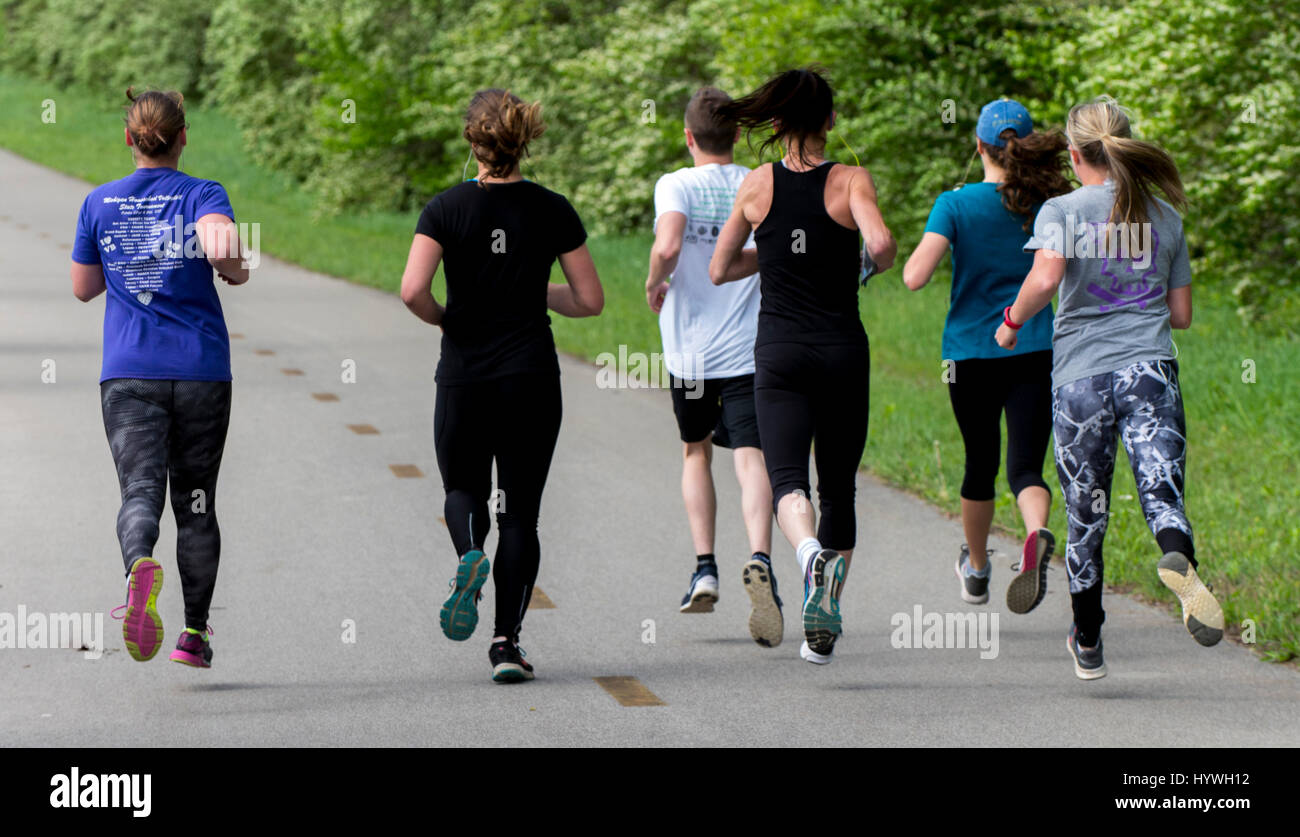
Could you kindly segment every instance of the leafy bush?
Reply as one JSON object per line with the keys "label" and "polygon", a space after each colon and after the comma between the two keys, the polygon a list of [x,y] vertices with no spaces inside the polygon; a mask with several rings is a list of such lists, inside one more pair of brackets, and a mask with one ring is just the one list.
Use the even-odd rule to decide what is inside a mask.
{"label": "leafy bush", "polygon": [[[1295,207],[1300,205],[1300,147],[1286,131],[1300,116],[1300,74],[1292,38],[1300,0],[1252,6],[1221,0],[1049,0],[1032,5],[976,0],[849,0],[827,5],[814,0],[526,0],[220,0],[214,5],[145,7],[119,0],[0,0],[0,63],[44,79],[117,91],[134,82],[178,87],[193,99],[208,99],[237,121],[255,158],[308,184],[322,212],[413,208],[462,178],[467,152],[461,134],[463,111],[474,89],[495,85],[543,102],[548,129],[525,164],[525,174],[570,196],[593,231],[622,233],[649,228],[653,182],[663,172],[688,164],[682,136],[684,105],[696,87],[712,82],[735,94],[748,92],[777,70],[817,62],[827,67],[836,88],[839,121],[826,152],[847,163],[857,155],[876,177],[887,221],[906,247],[917,239],[935,195],[957,182],[973,150],[973,125],[982,103],[1005,94],[1025,101],[1041,124],[1061,125],[1069,105],[1106,91],[1132,109],[1139,132],[1166,145],[1181,166],[1193,204],[1187,226],[1200,286],[1235,298],[1242,316],[1294,334],[1297,310],[1292,269],[1300,254]],[[741,146],[736,159],[753,166],[754,156]]]}
{"label": "leafy bush", "polygon": [[197,100],[203,96],[199,83],[202,73],[206,32],[211,12],[204,4],[166,4],[148,6],[126,0],[100,0],[94,4],[75,0],[9,0],[0,10],[4,31],[0,59],[5,65],[59,84],[78,84],[118,97],[131,84],[176,88]]}

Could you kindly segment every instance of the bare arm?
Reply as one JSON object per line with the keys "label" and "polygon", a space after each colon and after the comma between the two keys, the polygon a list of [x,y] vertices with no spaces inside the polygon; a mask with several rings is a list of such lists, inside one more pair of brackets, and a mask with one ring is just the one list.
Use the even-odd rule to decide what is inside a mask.
{"label": "bare arm", "polygon": [[874,183],[867,169],[858,166],[851,177],[849,198],[850,212],[863,237],[867,254],[876,266],[876,272],[882,272],[893,266],[897,253],[897,244],[890,231],[884,222],[877,203],[877,196]]}
{"label": "bare arm", "polygon": [[414,236],[401,282],[400,296],[409,310],[426,323],[440,325],[445,311],[432,294],[432,283],[443,254],[443,249],[440,243],[428,236],[418,233]]}
{"label": "bare arm", "polygon": [[1192,320],[1192,309],[1191,286],[1187,285],[1182,287],[1170,289],[1167,294],[1167,303],[1170,313],[1170,326],[1174,329],[1186,329],[1190,327]]}
{"label": "bare arm", "polygon": [[733,205],[732,211],[718,237],[709,267],[710,280],[716,285],[739,280],[758,272],[757,254],[755,249],[743,249],[754,227],[744,211],[756,188],[755,172],[750,172],[742,182]]}
{"label": "bare arm", "polygon": [[[1012,321],[1022,325],[1045,308],[1056,293],[1064,275],[1066,263],[1064,256],[1054,250],[1040,249],[1035,252],[1033,264],[1009,313]],[[995,339],[999,345],[1008,350],[1015,348],[1017,332],[1004,323],[996,330]]]}
{"label": "bare arm", "polygon": [[903,267],[903,279],[906,286],[913,291],[919,290],[929,283],[936,269],[950,246],[949,240],[941,234],[933,232],[925,232],[921,241]]}
{"label": "bare arm", "polygon": [[655,237],[650,254],[649,271],[646,286],[647,303],[654,313],[660,313],[668,287],[668,278],[676,267],[681,249],[683,234],[687,220],[685,213],[670,210],[659,217]]}
{"label": "bare arm", "polygon": [[71,268],[71,274],[74,297],[83,302],[89,302],[105,290],[106,286],[101,264],[84,264],[73,262]]}
{"label": "bare arm", "polygon": [[210,213],[198,219],[195,226],[204,254],[223,280],[232,285],[239,285],[247,282],[250,277],[249,269],[244,265],[242,258],[243,251],[237,227],[229,217],[218,213]]}
{"label": "bare arm", "polygon": [[568,284],[550,284],[547,289],[547,304],[549,309],[563,316],[574,318],[600,315],[604,305],[604,294],[594,262],[587,246],[583,244],[576,249],[559,256],[559,262]]}

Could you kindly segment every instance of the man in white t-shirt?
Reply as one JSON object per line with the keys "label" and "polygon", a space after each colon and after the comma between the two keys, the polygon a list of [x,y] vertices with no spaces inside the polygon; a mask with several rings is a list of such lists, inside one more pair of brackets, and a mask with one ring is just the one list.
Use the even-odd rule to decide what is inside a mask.
{"label": "man in white t-shirt", "polygon": [[751,599],[749,630],[758,644],[773,648],[783,640],[783,618],[769,556],[771,541],[771,489],[760,446],[753,394],[755,341],[760,297],[758,275],[717,287],[710,281],[708,267],[719,232],[730,213],[738,187],[749,169],[733,163],[733,148],[739,134],[735,123],[718,119],[716,109],[731,99],[717,88],[705,87],[696,92],[686,108],[684,139],[695,164],[660,177],[655,188],[655,241],[651,251],[646,290],[649,308],[659,315],[666,367],[670,373],[673,406],[684,447],[682,490],[698,564],[680,609],[684,613],[711,612],[720,595],[714,547],[716,500],[711,469],[713,444],[733,449],[736,474],[741,487],[743,512],[752,555],[743,567],[743,581]]}

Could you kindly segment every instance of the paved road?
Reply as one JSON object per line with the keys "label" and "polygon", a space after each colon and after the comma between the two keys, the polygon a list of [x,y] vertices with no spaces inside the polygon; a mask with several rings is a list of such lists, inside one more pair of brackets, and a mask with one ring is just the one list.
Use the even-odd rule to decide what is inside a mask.
{"label": "paved road", "polygon": [[[0,649],[0,745],[902,745],[1300,745],[1300,675],[1259,662],[1239,646],[1200,649],[1172,616],[1119,595],[1108,596],[1108,678],[1088,684],[1075,679],[1063,640],[1070,613],[1062,572],[1052,570],[1047,600],[1029,616],[1015,617],[1001,605],[1016,544],[998,539],[992,605],[973,609],[999,615],[998,656],[983,660],[978,649],[899,649],[890,644],[894,613],[963,612],[950,565],[961,538],[959,523],[863,474],[859,481],[860,550],[844,596],[846,634],[831,667],[815,667],[798,660],[797,614],[787,614],[787,642],[769,651],[749,641],[739,566],[746,553],[729,453],[718,452],[722,601],[713,616],[683,616],[675,611],[693,562],[678,490],[678,446],[668,398],[662,391],[599,390],[592,366],[562,359],[565,420],[543,511],[541,588],[556,607],[530,612],[522,639],[540,673],[532,684],[507,688],[489,682],[486,625],[470,643],[452,644],[438,632],[437,611],[455,560],[440,518],[442,499],[431,442],[436,333],[408,314],[397,298],[267,259],[249,286],[221,289],[231,333],[236,397],[218,501],[225,551],[213,612],[215,668],[199,672],[158,658],[143,666],[126,656],[116,622],[106,622],[107,651],[96,661],[75,650]],[[103,300],[83,306],[70,295],[67,267],[77,208],[90,186],[0,151],[0,533],[0,613],[106,612],[122,601],[121,565],[113,528],[119,498],[96,397]],[[172,642],[183,612],[174,564],[174,528],[168,516],[156,554],[169,572],[160,607]],[[624,707],[592,678],[635,676],[664,705]],[[774,558],[788,601],[800,597],[792,550],[781,542]],[[260,218],[264,245],[275,247],[275,220]],[[399,479],[389,465],[415,465],[425,476]],[[356,383],[341,382],[341,364],[356,364]],[[55,361],[56,382],[41,382],[45,360]],[[355,621],[355,642],[344,642],[344,620]],[[654,620],[654,644],[643,643],[645,620]],[[371,424],[379,433],[358,435],[348,425]]]}

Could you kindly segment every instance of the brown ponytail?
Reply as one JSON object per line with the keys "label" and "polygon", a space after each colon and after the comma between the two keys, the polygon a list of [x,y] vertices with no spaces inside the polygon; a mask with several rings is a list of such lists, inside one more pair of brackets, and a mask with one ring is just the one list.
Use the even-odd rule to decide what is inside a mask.
{"label": "brown ponytail", "polygon": [[1087,164],[1107,170],[1114,183],[1116,199],[1109,219],[1111,223],[1142,224],[1149,222],[1147,208],[1154,198],[1153,188],[1159,189],[1176,209],[1184,212],[1188,203],[1177,167],[1171,156],[1156,144],[1132,139],[1128,114],[1110,97],[1102,97],[1095,101],[1078,105],[1071,109],[1067,121],[1066,131],[1071,143]]}
{"label": "brown ponytail", "polygon": [[465,115],[464,138],[471,143],[475,157],[487,167],[489,176],[501,178],[508,176],[520,160],[528,154],[528,143],[542,135],[546,126],[542,120],[540,102],[526,103],[517,96],[505,90],[495,88],[476,91]]}
{"label": "brown ponytail", "polygon": [[993,162],[1004,171],[1004,181],[998,188],[1003,204],[1009,211],[1025,217],[1023,230],[1030,232],[1035,208],[1049,198],[1070,192],[1073,188],[1065,176],[1067,140],[1057,131],[1042,132],[1034,131],[1022,138],[1017,137],[1013,129],[1005,129],[1000,136],[1007,144],[1001,148],[981,142],[981,146]]}
{"label": "brown ponytail", "polygon": [[179,92],[148,90],[136,96],[133,86],[125,91],[129,103],[126,108],[125,122],[135,148],[143,155],[152,159],[167,159],[179,153],[180,147],[178,140],[180,133],[187,127],[183,104],[183,96]]}

